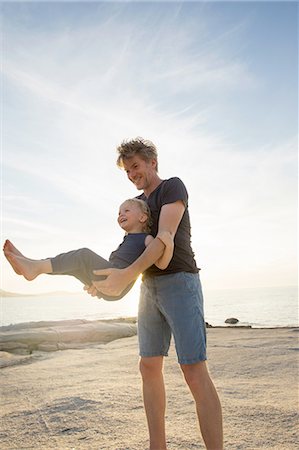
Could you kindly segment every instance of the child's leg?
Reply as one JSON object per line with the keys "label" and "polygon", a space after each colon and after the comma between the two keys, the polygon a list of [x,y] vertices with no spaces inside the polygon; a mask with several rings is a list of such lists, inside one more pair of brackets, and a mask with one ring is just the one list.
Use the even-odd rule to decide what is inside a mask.
{"label": "child's leg", "polygon": [[[53,268],[52,274],[61,274],[74,276],[85,285],[91,285],[93,281],[101,280],[106,278],[106,276],[99,276],[94,274],[92,270],[114,267],[111,263],[87,248],[84,248],[72,251],[58,255],[54,258],[51,258],[52,270]],[[127,294],[132,287],[134,283],[132,283],[117,297],[108,296],[99,292],[97,296],[98,298],[102,298],[108,301],[113,301],[121,299],[125,295]]]}
{"label": "child's leg", "polygon": [[58,255],[55,257],[50,259],[52,267],[52,274],[55,275],[61,274],[62,275],[70,275],[75,277],[81,281],[84,285],[91,285],[93,280],[98,280],[105,279],[105,276],[98,276],[93,274],[93,270],[113,267],[111,263],[87,248],[83,248],[81,249],[72,251]]}
{"label": "child's leg", "polygon": [[23,255],[11,244],[11,246],[5,245],[4,252],[7,259],[17,274],[22,275],[29,281],[34,279],[41,274],[61,274],[74,276],[84,284],[90,285],[94,279],[95,280],[105,279],[105,276],[97,276],[93,274],[93,270],[98,269],[103,269],[111,267],[111,263],[96,254],[90,250],[85,248],[61,254],[53,258],[49,258],[40,260],[33,260],[28,258]]}
{"label": "child's leg", "polygon": [[[112,267],[111,263],[87,248],[83,248],[58,255],[53,258],[49,258],[41,260],[33,260],[25,257],[7,240],[4,248],[4,252],[7,259],[17,274],[22,275],[29,281],[34,280],[39,274],[67,275],[74,276],[85,285],[91,285],[93,280],[101,280],[107,278],[104,276],[98,276],[93,274],[93,270]],[[99,292],[98,297],[107,300],[119,300],[130,290],[134,283],[131,283],[123,292],[120,296],[116,297],[107,296]]]}

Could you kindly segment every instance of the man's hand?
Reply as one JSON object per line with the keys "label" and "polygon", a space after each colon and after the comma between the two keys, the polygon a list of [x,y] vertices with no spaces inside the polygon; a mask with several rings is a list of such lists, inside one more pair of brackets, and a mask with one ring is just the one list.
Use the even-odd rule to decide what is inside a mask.
{"label": "man's hand", "polygon": [[95,270],[92,272],[96,275],[100,275],[107,276],[106,280],[93,281],[91,289],[90,288],[91,292],[87,291],[89,293],[93,296],[94,289],[106,295],[113,296],[119,296],[127,287],[133,280],[130,276],[129,272],[125,269],[107,268],[108,269]]}
{"label": "man's hand", "polygon": [[87,293],[93,297],[97,296],[99,293],[97,289],[92,285],[91,286],[87,285],[86,284],[83,288],[83,289],[88,292]]}

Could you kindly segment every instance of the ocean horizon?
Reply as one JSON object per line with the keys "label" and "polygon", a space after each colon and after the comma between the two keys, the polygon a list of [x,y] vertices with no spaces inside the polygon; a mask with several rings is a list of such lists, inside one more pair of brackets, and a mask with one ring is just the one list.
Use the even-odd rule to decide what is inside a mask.
{"label": "ocean horizon", "polygon": [[[136,285],[131,292],[122,300],[111,302],[90,297],[86,292],[71,293],[61,292],[30,295],[23,295],[3,292],[0,301],[0,326],[31,322],[68,320],[81,319],[90,320],[113,319],[123,317],[137,317],[139,289]],[[239,320],[238,325],[249,325],[253,327],[291,327],[298,326],[298,290],[296,286],[288,286],[284,287],[274,287],[231,289],[204,290],[205,304],[205,319],[211,326],[225,326],[225,319],[233,317]]]}

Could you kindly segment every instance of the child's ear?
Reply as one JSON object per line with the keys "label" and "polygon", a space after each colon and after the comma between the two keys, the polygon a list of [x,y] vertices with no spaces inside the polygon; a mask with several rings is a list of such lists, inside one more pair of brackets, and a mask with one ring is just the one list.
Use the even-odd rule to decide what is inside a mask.
{"label": "child's ear", "polygon": [[146,214],[142,214],[140,217],[139,221],[142,223],[144,223],[148,220],[148,216]]}

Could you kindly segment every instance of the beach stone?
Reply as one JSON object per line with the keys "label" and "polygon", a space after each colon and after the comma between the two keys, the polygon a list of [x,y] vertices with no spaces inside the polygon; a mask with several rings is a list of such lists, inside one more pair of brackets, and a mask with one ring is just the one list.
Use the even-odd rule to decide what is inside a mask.
{"label": "beach stone", "polygon": [[240,321],[236,318],[229,318],[225,320],[225,323],[232,324],[236,324]]}

